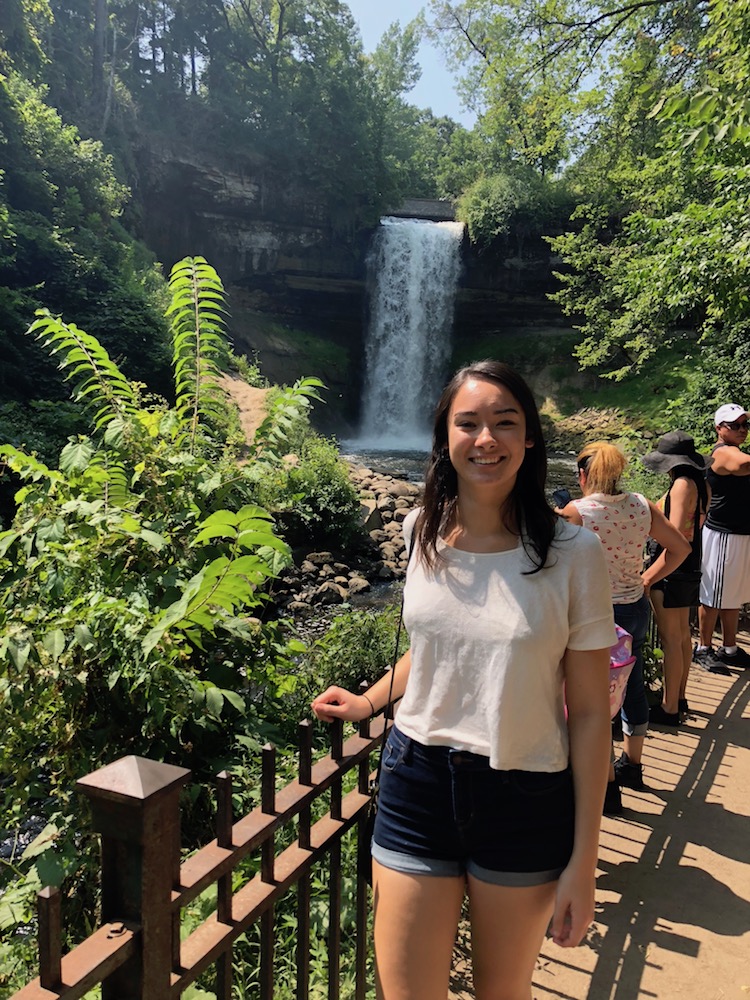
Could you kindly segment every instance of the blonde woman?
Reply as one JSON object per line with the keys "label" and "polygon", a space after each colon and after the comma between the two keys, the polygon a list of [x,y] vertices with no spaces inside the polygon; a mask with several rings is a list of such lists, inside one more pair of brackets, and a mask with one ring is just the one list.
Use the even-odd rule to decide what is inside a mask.
{"label": "blonde woman", "polygon": [[[570,522],[586,527],[597,534],[602,545],[608,569],[615,622],[633,635],[633,654],[636,659],[628,682],[621,714],[623,726],[624,750],[618,761],[611,765],[604,811],[614,815],[621,811],[620,785],[643,790],[642,752],[649,721],[649,711],[643,675],[643,650],[649,619],[649,590],[651,585],[679,566],[690,553],[690,544],[658,508],[641,494],[622,491],[619,484],[627,462],[625,455],[612,444],[600,441],[589,444],[578,454],[577,467],[582,497],[567,504],[561,513]],[[644,546],[649,535],[664,549],[664,559],[647,570],[643,569]]]}

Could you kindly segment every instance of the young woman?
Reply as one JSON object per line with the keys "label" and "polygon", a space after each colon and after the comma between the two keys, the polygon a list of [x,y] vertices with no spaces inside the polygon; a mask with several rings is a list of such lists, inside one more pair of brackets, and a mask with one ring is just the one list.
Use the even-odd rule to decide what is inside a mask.
{"label": "young woman", "polygon": [[[564,948],[579,944],[593,918],[595,873],[609,740],[608,651],[615,639],[605,560],[595,537],[556,518],[545,499],[546,455],[537,408],[524,380],[505,364],[485,360],[458,371],[445,390],[437,407],[423,506],[405,521],[406,540],[415,539],[404,591],[404,618],[412,646],[394,668],[393,699],[403,698],[384,752],[378,813],[373,840],[374,934],[379,996],[387,1000],[435,1000],[448,994],[451,959],[464,893],[469,894],[475,992],[478,1000],[530,1000],[533,968],[546,930]],[[386,705],[390,680],[386,674],[362,696],[331,686],[311,704],[318,719],[359,721]]]}
{"label": "young woman", "polygon": [[[690,547],[684,537],[649,500],[640,494],[621,491],[619,481],[627,463],[625,455],[613,445],[601,441],[588,444],[577,457],[578,476],[583,498],[571,501],[562,511],[562,515],[572,523],[585,526],[598,536],[607,562],[615,621],[633,636],[633,654],[636,659],[628,681],[621,715],[623,724],[624,752],[611,768],[604,811],[615,814],[621,811],[620,785],[643,790],[642,752],[649,719],[649,709],[643,675],[643,650],[648,626],[649,608],[648,592],[651,585],[678,566],[688,555]],[[650,535],[664,548],[664,561],[643,571],[644,546]]]}
{"label": "young woman", "polygon": [[[664,435],[658,441],[656,450],[640,459],[649,470],[669,474],[671,486],[656,504],[668,519],[685,537],[691,546],[689,556],[671,574],[652,585],[650,595],[664,654],[662,703],[651,708],[650,721],[658,725],[678,726],[681,712],[687,712],[686,688],[692,656],[692,645],[689,620],[690,608],[698,605],[702,551],[701,529],[711,499],[704,471],[713,463],[713,457],[697,454],[692,437],[678,430]],[[666,558],[660,546],[656,544],[650,556],[655,568]]]}

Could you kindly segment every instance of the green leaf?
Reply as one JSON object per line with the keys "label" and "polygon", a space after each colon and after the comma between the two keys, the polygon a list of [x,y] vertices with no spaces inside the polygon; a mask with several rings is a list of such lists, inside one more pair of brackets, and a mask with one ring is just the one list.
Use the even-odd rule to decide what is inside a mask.
{"label": "green leaf", "polygon": [[160,534],[149,529],[142,529],[139,533],[139,537],[157,552],[162,550],[166,546],[167,542],[163,535]]}
{"label": "green leaf", "polygon": [[31,643],[29,639],[24,639],[18,640],[11,636],[8,643],[8,652],[17,671],[21,671],[25,665],[31,652]]}
{"label": "green leaf", "polygon": [[220,718],[224,703],[224,696],[218,688],[211,686],[206,691],[206,707],[209,714],[216,718]]}
{"label": "green leaf", "polygon": [[74,631],[75,639],[82,648],[87,651],[91,650],[95,645],[93,637],[88,627],[84,624],[76,624],[74,627]]}
{"label": "green leaf", "polygon": [[237,693],[226,689],[222,689],[222,693],[224,697],[232,706],[235,710],[241,714],[244,714],[246,708],[244,699]]}
{"label": "green leaf", "polygon": [[65,648],[66,642],[64,633],[59,629],[55,629],[45,635],[42,641],[43,648],[47,651],[54,661],[57,661]]}
{"label": "green leaf", "polygon": [[81,438],[77,440],[71,439],[70,443],[64,447],[60,455],[60,469],[67,474],[74,472],[81,472],[87,468],[91,459],[95,452],[95,448],[88,438]]}
{"label": "green leaf", "polygon": [[26,848],[21,856],[24,861],[38,856],[52,847],[56,841],[59,835],[59,830],[54,824],[49,823]]}

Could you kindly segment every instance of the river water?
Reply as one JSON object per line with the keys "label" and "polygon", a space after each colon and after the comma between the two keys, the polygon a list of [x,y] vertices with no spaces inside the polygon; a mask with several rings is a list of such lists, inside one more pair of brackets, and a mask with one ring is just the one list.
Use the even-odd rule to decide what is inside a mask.
{"label": "river water", "polygon": [[[425,468],[429,451],[416,449],[404,451],[384,448],[364,448],[359,446],[357,440],[341,442],[342,457],[379,473],[391,475],[401,479],[419,483],[423,482]],[[560,487],[567,487],[572,493],[576,485],[575,466],[575,453],[550,453],[548,459],[547,496],[551,497],[551,492]]]}

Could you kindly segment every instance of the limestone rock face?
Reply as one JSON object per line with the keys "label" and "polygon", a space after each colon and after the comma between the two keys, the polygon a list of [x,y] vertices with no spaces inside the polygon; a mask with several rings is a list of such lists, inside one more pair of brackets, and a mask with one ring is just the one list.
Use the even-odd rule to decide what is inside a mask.
{"label": "limestone rock face", "polygon": [[[230,161],[209,148],[199,151],[157,145],[156,139],[136,152],[143,239],[167,269],[184,256],[204,255],[219,273],[227,290],[235,351],[258,359],[269,381],[286,385],[304,375],[318,375],[328,387],[327,406],[316,411],[316,419],[323,430],[345,436],[357,423],[362,392],[367,306],[367,255],[374,227],[360,227],[352,220],[333,220],[315,188],[290,179],[261,155]],[[481,338],[484,332],[522,330],[533,336],[536,328],[551,330],[568,326],[547,294],[559,287],[553,271],[561,266],[543,239],[510,232],[480,252],[467,238],[462,243],[462,275],[456,299],[453,342]],[[413,217],[440,218],[453,215],[452,206],[439,202],[431,207],[412,201],[394,210]],[[300,337],[285,333],[285,324],[293,332],[307,331],[334,345],[330,358],[316,351],[314,369]]]}

